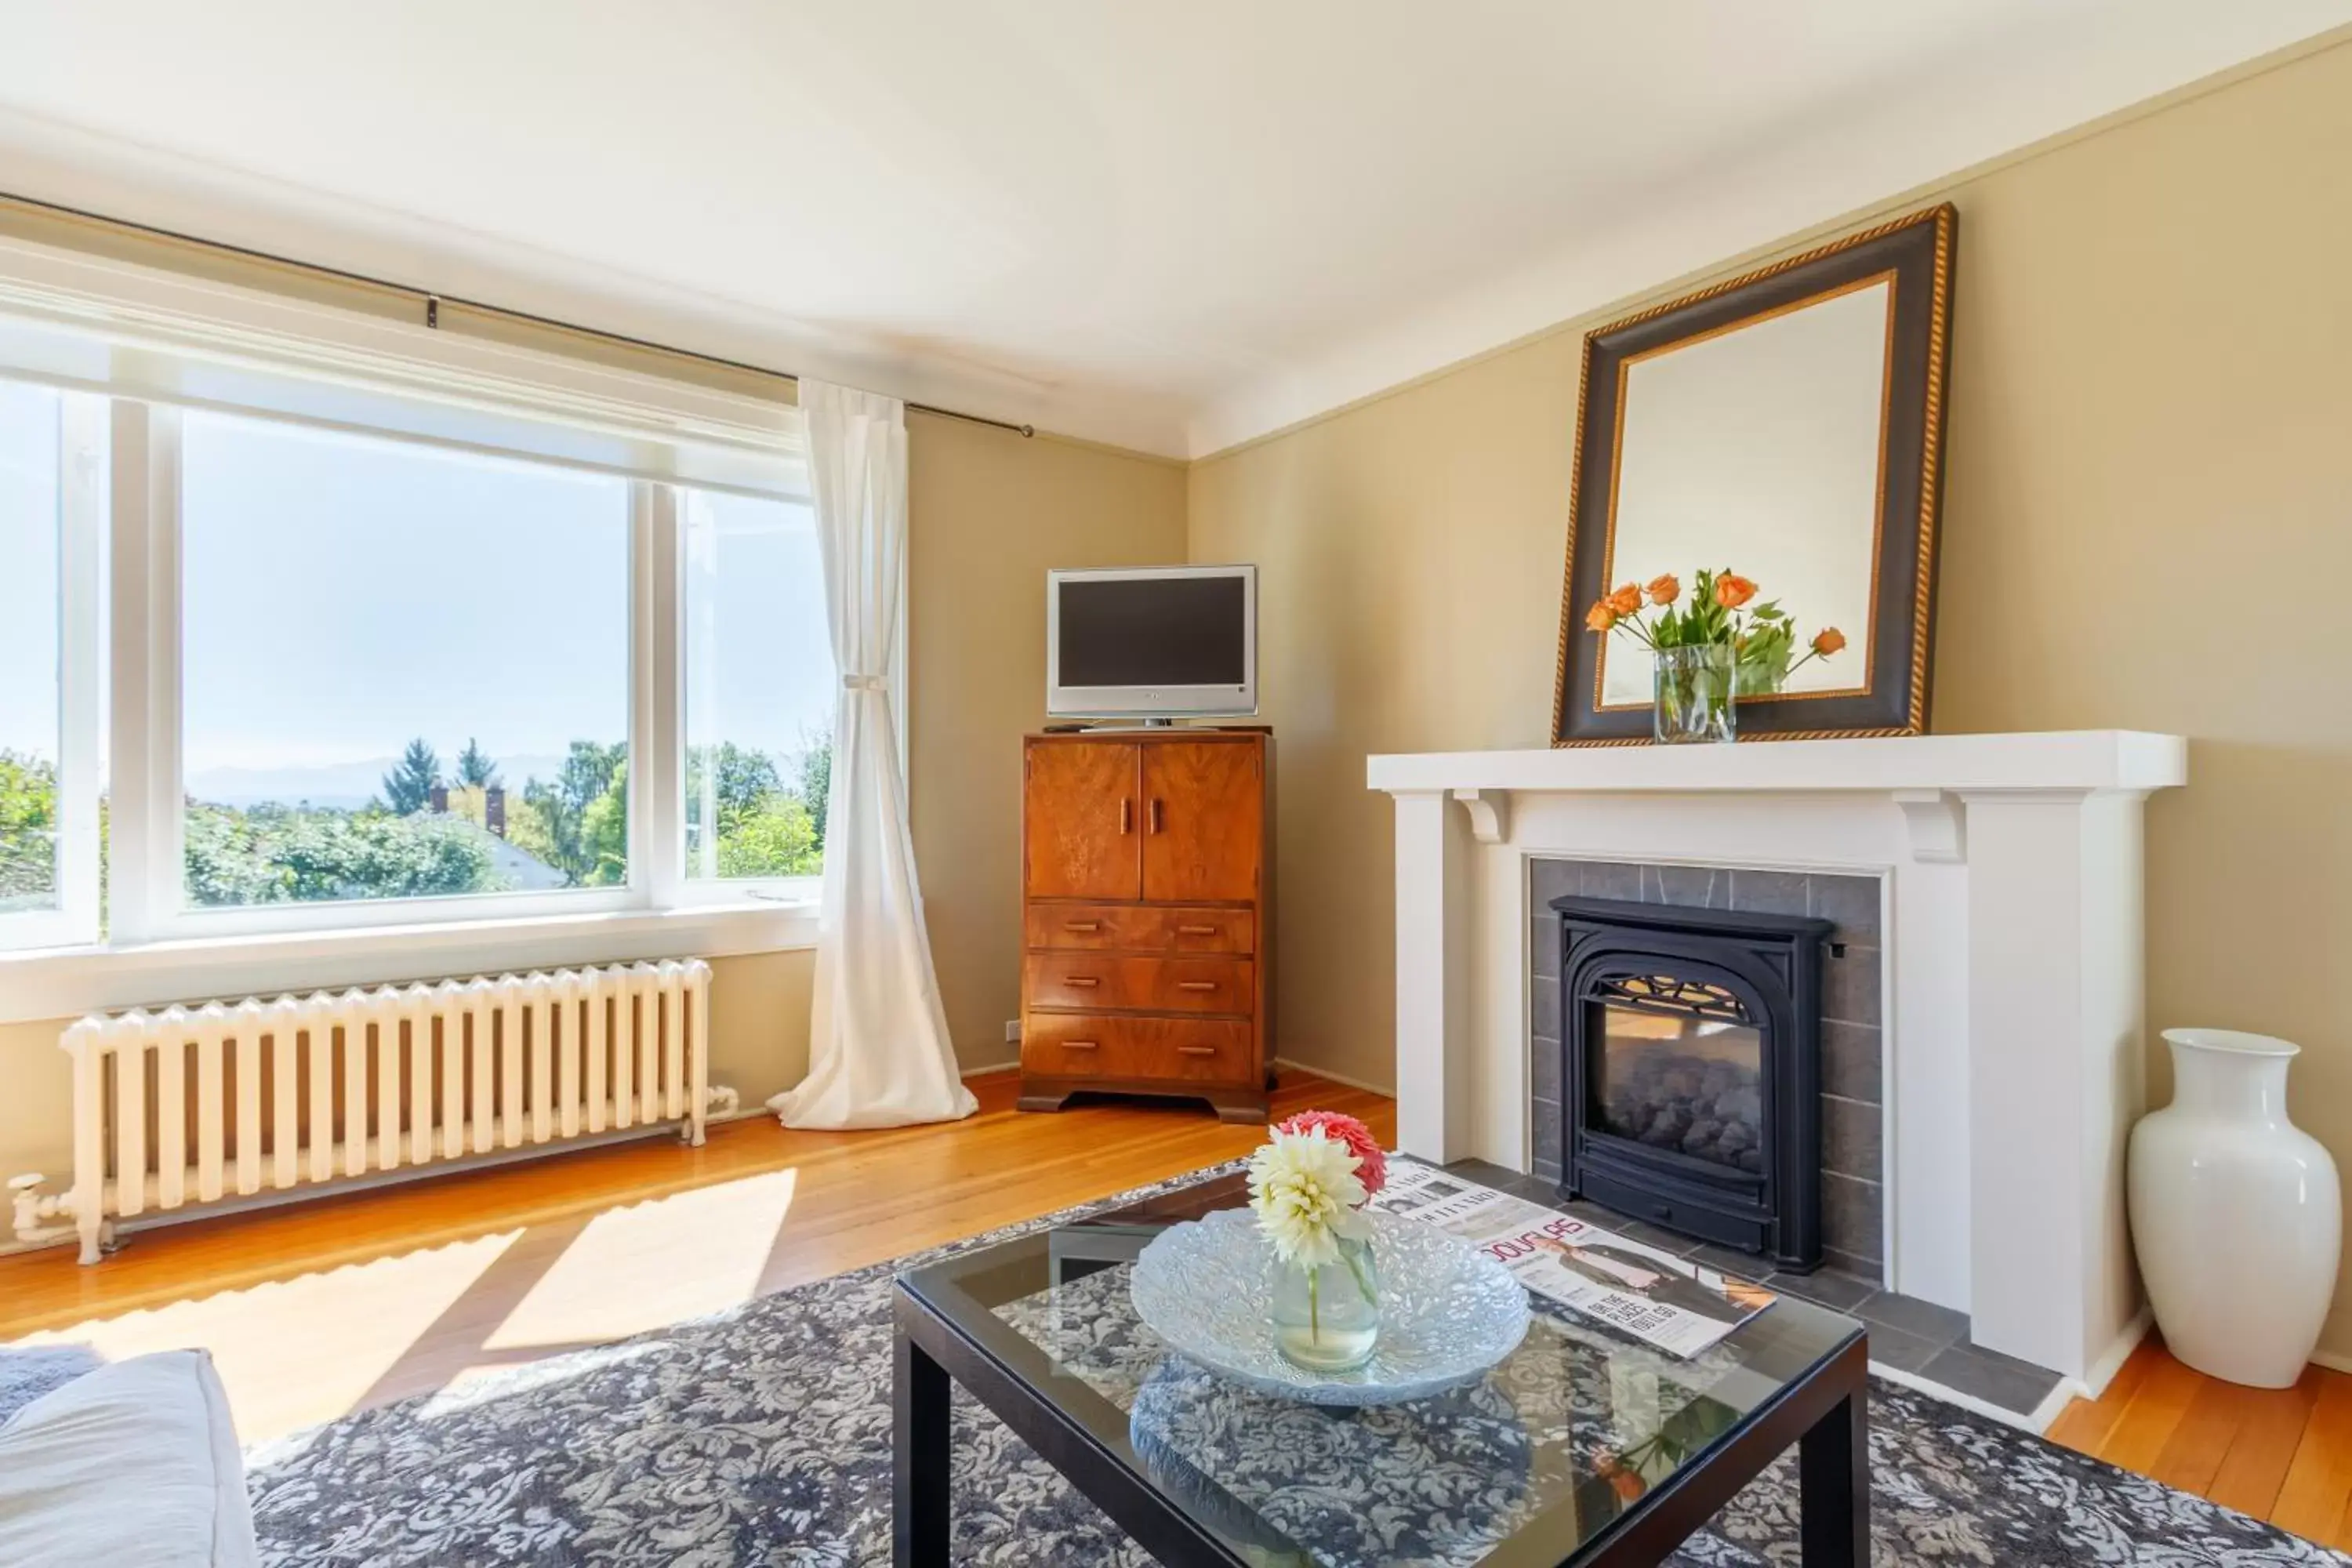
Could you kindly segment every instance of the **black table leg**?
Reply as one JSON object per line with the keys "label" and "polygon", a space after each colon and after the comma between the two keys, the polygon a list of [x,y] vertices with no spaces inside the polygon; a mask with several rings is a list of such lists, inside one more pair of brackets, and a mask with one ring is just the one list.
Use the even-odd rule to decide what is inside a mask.
{"label": "black table leg", "polygon": [[1866,1385],[1858,1378],[1851,1393],[1802,1436],[1800,1442],[1801,1541],[1804,1568],[1868,1568],[1870,1554]]}
{"label": "black table leg", "polygon": [[898,1568],[924,1568],[948,1563],[950,1522],[950,1380],[944,1369],[899,1329],[896,1334],[893,1392],[894,1488],[893,1492],[894,1564]]}

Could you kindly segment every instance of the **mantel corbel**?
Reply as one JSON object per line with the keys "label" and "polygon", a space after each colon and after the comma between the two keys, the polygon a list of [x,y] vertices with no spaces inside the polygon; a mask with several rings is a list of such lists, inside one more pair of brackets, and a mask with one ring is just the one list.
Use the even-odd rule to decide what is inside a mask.
{"label": "mantel corbel", "polygon": [[1905,816],[1914,861],[1921,863],[1961,864],[1966,860],[1966,805],[1958,795],[1939,789],[1898,789],[1891,796]]}
{"label": "mantel corbel", "polygon": [[1462,788],[1453,791],[1454,798],[1464,805],[1468,816],[1474,837],[1482,844],[1495,845],[1505,842],[1508,837],[1509,791],[1496,789]]}

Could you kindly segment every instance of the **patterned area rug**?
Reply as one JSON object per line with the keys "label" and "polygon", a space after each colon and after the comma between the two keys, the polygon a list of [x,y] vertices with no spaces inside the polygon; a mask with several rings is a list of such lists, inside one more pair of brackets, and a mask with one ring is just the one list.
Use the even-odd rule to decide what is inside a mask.
{"label": "patterned area rug", "polygon": [[[248,1456],[266,1561],[277,1565],[664,1564],[677,1568],[882,1563],[889,1561],[890,1286],[895,1265],[881,1265],[815,1283],[666,1331],[514,1370],[493,1380],[343,1418]],[[1874,1554],[1877,1563],[2234,1564],[2352,1563],[2242,1516],[1891,1384],[1873,1384]],[[1148,1563],[1140,1549],[991,1416],[960,1399],[954,1436],[956,1559],[988,1565]],[[1798,1564],[1793,1466],[1786,1460],[1738,1496],[1674,1562],[1711,1565]],[[1031,1227],[1023,1226],[961,1245],[975,1247]]]}

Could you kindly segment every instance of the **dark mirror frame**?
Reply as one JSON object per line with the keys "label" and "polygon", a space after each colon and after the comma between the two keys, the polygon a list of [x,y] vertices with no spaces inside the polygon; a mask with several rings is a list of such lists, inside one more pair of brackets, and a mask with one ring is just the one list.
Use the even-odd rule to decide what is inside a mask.
{"label": "dark mirror frame", "polygon": [[[1601,636],[1585,628],[1581,609],[1606,595],[1625,367],[1629,360],[1745,324],[1889,272],[1895,277],[1887,397],[1882,427],[1870,678],[1863,692],[1781,696],[1738,703],[1738,739],[1792,739],[1919,734],[1927,730],[1936,561],[1939,527],[1956,212],[1949,204],[1897,219],[1596,329],[1584,338],[1555,691],[1554,745],[1646,744],[1653,737],[1650,708],[1601,710],[1598,704]],[[1738,563],[1691,562],[1688,569]]]}

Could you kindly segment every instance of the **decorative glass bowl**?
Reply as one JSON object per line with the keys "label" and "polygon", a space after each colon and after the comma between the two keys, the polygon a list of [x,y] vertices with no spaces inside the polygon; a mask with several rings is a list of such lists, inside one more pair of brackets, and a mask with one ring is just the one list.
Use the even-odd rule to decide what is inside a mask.
{"label": "decorative glass bowl", "polygon": [[1252,1213],[1236,1208],[1172,1226],[1147,1244],[1131,1272],[1130,1296],[1138,1315],[1161,1340],[1202,1365],[1259,1392],[1320,1405],[1362,1406],[1418,1400],[1477,1378],[1517,1347],[1530,1322],[1526,1290],[1507,1270],[1456,1237],[1412,1219],[1376,1213],[1367,1215],[1380,1270],[1380,1335],[1370,1360],[1349,1372],[1318,1373],[1293,1363],[1277,1350],[1271,1310],[1277,1258]]}

